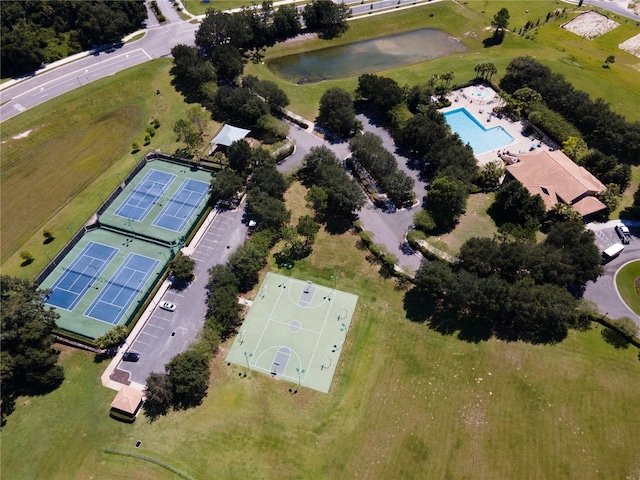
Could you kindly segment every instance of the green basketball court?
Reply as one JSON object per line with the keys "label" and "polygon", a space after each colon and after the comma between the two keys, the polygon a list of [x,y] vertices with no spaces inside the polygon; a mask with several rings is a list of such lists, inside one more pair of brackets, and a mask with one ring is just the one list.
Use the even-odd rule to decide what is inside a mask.
{"label": "green basketball court", "polygon": [[333,377],[349,328],[358,297],[332,288],[273,273],[268,273],[253,303],[227,356],[225,361],[326,393],[329,391]]}

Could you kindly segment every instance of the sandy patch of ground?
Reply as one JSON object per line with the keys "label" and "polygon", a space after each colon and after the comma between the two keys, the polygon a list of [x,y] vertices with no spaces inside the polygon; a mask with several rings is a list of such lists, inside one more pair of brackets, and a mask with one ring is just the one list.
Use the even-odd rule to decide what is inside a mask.
{"label": "sandy patch of ground", "polygon": [[622,50],[626,51],[640,58],[640,34],[639,34],[618,45],[618,47]]}
{"label": "sandy patch of ground", "polygon": [[26,131],[21,133],[11,137],[13,138],[11,139],[18,139],[25,138],[29,135],[32,130],[28,130]]}
{"label": "sandy patch of ground", "polygon": [[619,26],[619,23],[609,19],[603,15],[593,11],[589,11],[581,14],[571,21],[561,26],[562,27],[578,35],[588,39],[593,39],[610,31]]}

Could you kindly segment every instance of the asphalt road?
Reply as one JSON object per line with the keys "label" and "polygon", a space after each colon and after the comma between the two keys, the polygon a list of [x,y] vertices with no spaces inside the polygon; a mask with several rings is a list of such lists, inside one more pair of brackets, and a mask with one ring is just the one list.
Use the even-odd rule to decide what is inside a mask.
{"label": "asphalt road", "polygon": [[153,16],[148,20],[150,24],[142,39],[119,47],[98,52],[42,72],[36,75],[22,80],[0,91],[0,123],[26,110],[58,96],[83,86],[90,82],[113,75],[128,68],[139,65],[155,58],[168,57],[173,47],[179,44],[194,45],[196,31],[199,25],[182,21],[167,0],[157,0],[163,12],[172,23],[158,25]]}
{"label": "asphalt road", "polygon": [[130,373],[130,381],[144,385],[147,377],[151,372],[164,372],[164,365],[177,354],[185,351],[201,331],[205,321],[207,306],[207,292],[208,270],[215,265],[226,263],[230,255],[245,241],[247,228],[243,223],[244,203],[232,211],[223,211],[219,212],[190,256],[196,261],[195,279],[186,289],[179,291],[169,289],[160,301],[169,301],[177,306],[175,313],[156,308],[134,341],[128,346],[129,350],[140,353],[140,361],[135,363],[121,361],[117,368]]}
{"label": "asphalt road", "polygon": [[[640,259],[640,224],[635,225],[625,222],[630,228],[632,239],[631,243],[627,245],[619,257],[611,261],[604,266],[605,273],[594,282],[589,282],[584,293],[584,298],[591,300],[597,304],[600,312],[609,318],[616,319],[624,316],[632,318],[640,328],[640,317],[629,308],[620,297],[615,285],[615,276],[619,269],[631,261]],[[620,241],[613,227],[619,221],[611,221],[605,224],[588,226],[596,233],[596,242],[601,251]]]}

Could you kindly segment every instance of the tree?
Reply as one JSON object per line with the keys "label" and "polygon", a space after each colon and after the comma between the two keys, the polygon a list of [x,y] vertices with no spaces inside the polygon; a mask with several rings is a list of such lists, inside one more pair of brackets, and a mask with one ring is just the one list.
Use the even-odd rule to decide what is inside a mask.
{"label": "tree", "polygon": [[347,19],[351,14],[351,10],[343,3],[338,4],[330,0],[314,0],[305,6],[302,15],[307,29],[318,32],[318,36],[323,39],[331,39],[339,36],[345,33],[349,28]]}
{"label": "tree", "polygon": [[36,395],[49,392],[57,388],[64,380],[64,371],[57,363],[60,352],[52,348],[53,339],[52,335],[58,316],[52,308],[45,308],[44,299],[47,292],[38,289],[29,281],[4,275],[0,279],[0,332],[0,354],[2,373],[0,377],[1,421],[3,425],[8,415],[13,411],[16,398],[21,395]]}
{"label": "tree", "polygon": [[255,95],[248,88],[234,88],[226,86],[221,86],[216,91],[214,98],[215,107],[219,114],[241,125],[249,127],[253,127],[260,118],[269,113],[269,108],[265,101]]}
{"label": "tree", "polygon": [[449,295],[455,284],[455,277],[449,265],[441,261],[436,260],[431,262],[423,262],[416,273],[415,281],[417,287],[433,299],[437,299]]}
{"label": "tree", "polygon": [[358,79],[358,87],[356,91],[357,95],[363,99],[371,101],[381,112],[386,113],[394,107],[404,101],[404,91],[396,81],[392,79],[384,77],[380,77],[374,74],[362,74]]}
{"label": "tree", "polygon": [[307,192],[305,196],[305,200],[307,201],[307,205],[315,211],[317,215],[322,215],[326,212],[328,201],[328,195],[326,191],[321,187],[317,185],[312,185]]}
{"label": "tree", "polygon": [[51,243],[55,238],[53,234],[50,230],[46,229],[42,231],[44,232],[43,233],[44,239],[45,237],[44,243],[47,244]]}
{"label": "tree", "polygon": [[188,90],[197,90],[200,84],[217,81],[217,76],[214,66],[201,55],[199,50],[195,47],[179,44],[171,49],[171,53],[174,65],[171,70],[171,74],[175,76],[177,84]]}
{"label": "tree", "polygon": [[501,225],[510,223],[528,230],[536,231],[540,226],[545,216],[546,210],[543,200],[539,195],[531,195],[527,189],[517,180],[512,180],[503,184],[501,188],[497,193],[493,204],[490,208],[490,213],[496,222]]}
{"label": "tree", "polygon": [[173,357],[165,367],[171,383],[174,408],[180,408],[184,409],[200,405],[207,393],[209,382],[209,356],[204,352],[194,348],[191,348]]}
{"label": "tree", "polygon": [[26,250],[22,250],[24,251],[21,251],[20,256],[22,258],[23,262],[22,261],[22,266],[25,266],[31,264],[34,260],[35,259],[33,255],[30,251]]}
{"label": "tree", "polygon": [[144,391],[145,395],[145,402],[143,406],[146,415],[152,420],[156,419],[158,416],[165,415],[173,401],[173,388],[169,374],[163,373],[151,372],[148,376],[145,381],[146,386]]}
{"label": "tree", "polygon": [[499,161],[492,161],[484,165],[480,170],[477,181],[479,186],[486,190],[497,188],[500,184],[500,180],[503,176],[505,172],[504,166],[502,162],[498,160]]}
{"label": "tree", "polygon": [[180,252],[168,263],[168,269],[171,276],[179,283],[188,283],[192,281],[194,277],[195,261],[190,257]]}
{"label": "tree", "polygon": [[248,182],[248,190],[257,189],[265,193],[270,196],[281,200],[288,187],[288,183],[285,178],[276,168],[274,164],[263,164],[255,167],[255,168]]}
{"label": "tree", "polygon": [[[325,91],[320,99],[319,112],[316,122],[318,125],[341,137],[350,137],[362,126],[355,116],[355,110],[351,96],[348,92],[338,87],[334,87]],[[330,0],[322,0],[331,3]]]}
{"label": "tree", "polygon": [[491,25],[495,30],[495,36],[503,36],[504,32],[508,27],[510,16],[509,11],[505,8],[501,8],[496,14],[492,20]]}
{"label": "tree", "polygon": [[253,92],[257,94],[263,98],[269,106],[272,111],[277,111],[284,108],[289,105],[290,101],[287,95],[275,82],[267,80],[260,80],[253,76],[249,75],[243,79],[243,85]]}
{"label": "tree", "polygon": [[618,185],[614,184],[609,184],[604,192],[602,192],[597,195],[599,200],[600,200],[606,205],[609,212],[612,212],[616,210],[619,204],[620,200],[620,189]]}
{"label": "tree", "polygon": [[298,9],[293,5],[288,4],[279,6],[273,17],[273,23],[274,35],[277,40],[284,40],[291,37],[295,37],[301,31],[300,16]]}
{"label": "tree", "polygon": [[630,317],[624,317],[611,321],[612,328],[605,327],[601,334],[605,341],[618,349],[618,348],[627,349],[630,343],[629,339],[635,337],[638,333],[639,329],[635,322]]}
{"label": "tree", "polygon": [[559,222],[551,227],[544,242],[547,252],[547,265],[544,269],[546,280],[566,288],[575,286],[582,287],[589,281],[595,281],[603,272],[599,250],[595,243],[595,236],[593,232],[585,229],[581,220],[577,221]]}
{"label": "tree", "polygon": [[[326,147],[312,147],[308,154],[303,158],[303,175],[308,186],[317,185],[327,194],[326,202],[327,202],[326,214],[344,217],[349,217],[363,206],[366,199],[360,187],[355,180],[349,177],[338,161],[334,153]],[[322,195],[316,188],[315,194],[319,195],[316,200],[320,199]]]}
{"label": "tree", "polygon": [[313,243],[317,234],[319,230],[319,226],[314,219],[307,215],[299,216],[297,228],[297,233],[302,236],[306,238],[306,243]]}
{"label": "tree", "polygon": [[210,51],[210,61],[215,65],[217,74],[229,82],[234,82],[236,78],[240,76],[243,72],[246,61],[238,49],[232,45],[228,44],[223,44],[217,46]]}
{"label": "tree", "polygon": [[211,197],[214,202],[221,201],[232,201],[243,188],[243,179],[238,174],[231,170],[226,169],[218,172],[215,177],[211,182]]}
{"label": "tree", "polygon": [[226,155],[230,168],[239,174],[241,174],[247,170],[251,164],[252,152],[250,144],[242,139],[235,141],[228,147]]}
{"label": "tree", "polygon": [[290,213],[286,208],[284,204],[281,200],[270,196],[265,192],[259,191],[250,195],[247,200],[247,210],[255,219],[258,225],[257,230],[270,230],[277,231],[290,220]]}
{"label": "tree", "polygon": [[94,342],[98,348],[105,349],[109,349],[120,346],[126,340],[128,332],[127,331],[127,327],[124,325],[118,325],[113,328],[101,336],[96,338]]}
{"label": "tree", "polygon": [[431,184],[425,200],[425,205],[431,214],[437,225],[442,228],[448,228],[454,225],[464,210],[468,195],[468,191],[464,183],[454,178],[446,176],[435,178]]}
{"label": "tree", "polygon": [[259,281],[259,273],[266,264],[266,257],[269,246],[255,241],[250,241],[245,243],[234,252],[229,259],[229,267],[239,281],[239,289],[244,292],[248,291]]}

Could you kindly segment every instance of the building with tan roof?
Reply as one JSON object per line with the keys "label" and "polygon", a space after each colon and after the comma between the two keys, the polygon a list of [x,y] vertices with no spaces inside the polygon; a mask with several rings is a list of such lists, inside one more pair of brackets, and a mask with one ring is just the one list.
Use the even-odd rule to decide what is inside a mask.
{"label": "building with tan roof", "polygon": [[111,405],[111,416],[118,419],[131,422],[134,421],[137,414],[141,406],[142,406],[144,394],[140,391],[123,384]]}
{"label": "building with tan roof", "polygon": [[518,161],[506,167],[507,175],[521,182],[529,191],[532,195],[539,194],[542,198],[548,212],[555,204],[562,203],[570,205],[584,217],[606,209],[606,205],[599,200],[596,195],[606,190],[606,186],[584,168],[578,165],[560,151],[535,150],[535,151],[517,155]]}

